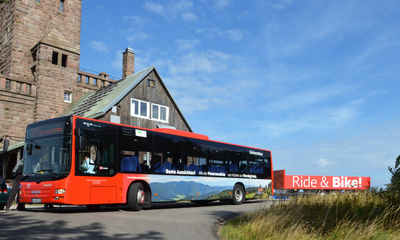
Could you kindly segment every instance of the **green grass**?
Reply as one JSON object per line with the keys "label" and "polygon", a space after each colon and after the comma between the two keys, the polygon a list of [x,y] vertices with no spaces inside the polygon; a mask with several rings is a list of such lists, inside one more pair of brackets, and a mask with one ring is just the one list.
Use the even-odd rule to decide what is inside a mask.
{"label": "green grass", "polygon": [[366,192],[361,193],[341,194],[320,196],[318,195],[310,195],[297,198],[289,201],[278,203],[269,208],[263,210],[259,212],[231,219],[221,231],[221,237],[225,239],[319,239],[400,239],[400,208],[398,204],[391,201],[383,195]]}

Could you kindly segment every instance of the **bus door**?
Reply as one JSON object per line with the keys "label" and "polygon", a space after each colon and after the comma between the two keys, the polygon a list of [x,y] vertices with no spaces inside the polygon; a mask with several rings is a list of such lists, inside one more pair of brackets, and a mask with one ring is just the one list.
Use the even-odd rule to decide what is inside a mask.
{"label": "bus door", "polygon": [[96,122],[96,127],[87,124],[83,126],[78,131],[76,155],[75,156],[75,174],[79,180],[78,186],[79,196],[79,201],[83,204],[109,204],[121,202],[120,201],[117,196],[121,196],[121,191],[118,187],[120,183],[116,176],[117,170],[117,163],[116,159],[117,154],[116,150],[117,142],[117,134],[118,132],[115,126],[105,125]]}

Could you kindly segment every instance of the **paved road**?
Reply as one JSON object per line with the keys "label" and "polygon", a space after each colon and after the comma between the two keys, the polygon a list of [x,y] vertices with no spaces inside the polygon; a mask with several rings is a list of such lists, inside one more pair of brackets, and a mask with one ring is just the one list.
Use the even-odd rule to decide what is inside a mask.
{"label": "paved road", "polygon": [[271,201],[254,201],[247,202],[239,206],[223,204],[217,202],[204,205],[189,203],[180,203],[160,204],[154,205],[151,209],[138,212],[132,212],[119,208],[113,207],[103,208],[94,212],[89,211],[84,207],[55,207],[54,209],[46,210],[41,206],[33,206],[22,212],[14,210],[8,212],[0,211],[0,239],[175,239],[173,240],[182,239],[216,239],[213,232],[214,226],[216,222],[223,218],[231,217],[246,212],[255,211],[271,205]]}

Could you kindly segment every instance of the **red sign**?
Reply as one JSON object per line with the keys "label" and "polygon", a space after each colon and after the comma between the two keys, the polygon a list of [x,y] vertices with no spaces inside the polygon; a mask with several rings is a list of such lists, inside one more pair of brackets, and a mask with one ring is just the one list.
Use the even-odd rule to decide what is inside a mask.
{"label": "red sign", "polygon": [[370,177],[363,177],[341,176],[315,176],[293,175],[285,175],[283,187],[285,189],[318,189],[341,190],[366,190],[370,188]]}

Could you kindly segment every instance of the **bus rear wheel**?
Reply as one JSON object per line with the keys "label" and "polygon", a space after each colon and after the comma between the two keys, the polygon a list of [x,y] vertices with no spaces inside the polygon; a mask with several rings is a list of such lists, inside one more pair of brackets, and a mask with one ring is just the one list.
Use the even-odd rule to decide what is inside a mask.
{"label": "bus rear wheel", "polygon": [[140,211],[145,203],[146,193],[145,193],[143,185],[140,183],[133,183],[130,187],[128,193],[128,202],[127,206],[129,210],[136,211]]}
{"label": "bus rear wheel", "polygon": [[242,204],[243,200],[244,202],[245,196],[244,190],[243,188],[240,184],[236,184],[233,189],[232,200],[233,204],[238,205]]}

